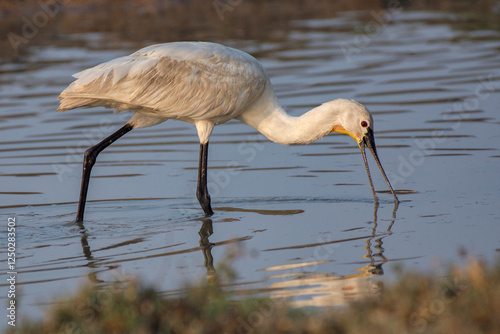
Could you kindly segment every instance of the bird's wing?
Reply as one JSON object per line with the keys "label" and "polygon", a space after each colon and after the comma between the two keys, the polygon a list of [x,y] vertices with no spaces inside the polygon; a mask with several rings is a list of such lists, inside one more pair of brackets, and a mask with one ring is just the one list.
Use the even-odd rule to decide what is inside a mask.
{"label": "bird's wing", "polygon": [[144,48],[129,56],[121,57],[75,74],[76,80],[59,96],[61,100],[59,110],[66,110],[78,107],[102,106],[115,108],[118,112],[124,110],[132,110],[160,117],[180,119],[192,122],[199,120],[208,119],[218,123],[237,116],[262,93],[269,79],[261,65],[252,57],[244,52],[210,43],[171,43]]}

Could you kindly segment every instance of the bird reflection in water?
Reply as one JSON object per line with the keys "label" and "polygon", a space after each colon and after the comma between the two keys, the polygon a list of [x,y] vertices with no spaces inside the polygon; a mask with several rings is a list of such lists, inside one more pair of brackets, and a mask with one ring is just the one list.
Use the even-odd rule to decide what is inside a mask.
{"label": "bird reflection in water", "polygon": [[[380,276],[384,274],[382,267],[384,263],[388,262],[388,259],[384,256],[383,239],[393,234],[391,230],[396,218],[396,213],[399,203],[395,203],[393,211],[392,220],[387,229],[386,228],[386,233],[380,234],[377,235],[378,222],[377,215],[379,204],[375,202],[374,211],[374,217],[372,233],[372,237],[366,240],[366,245],[365,249],[368,253],[363,257],[370,260],[370,264],[366,266],[359,269],[359,271],[365,272],[371,275],[376,276]],[[372,244],[373,240],[375,243],[374,248],[378,250],[377,254],[372,252]],[[377,263],[376,258],[380,259],[381,261]],[[376,239],[374,238],[379,237]]]}
{"label": "bird reflection in water", "polygon": [[[378,212],[379,204],[375,202],[374,209],[373,227],[370,234],[348,239],[341,239],[305,245],[297,245],[289,247],[263,250],[264,251],[277,251],[310,248],[314,247],[314,254],[316,254],[316,248],[331,247],[350,241],[365,239],[365,245],[366,254],[362,256],[370,262],[356,270],[358,273],[346,275],[336,275],[331,272],[321,273],[318,266],[333,262],[334,252],[328,254],[329,259],[314,257],[313,261],[283,265],[265,268],[264,271],[277,272],[269,277],[268,281],[274,281],[267,289],[270,293],[270,297],[276,299],[284,298],[292,301],[295,306],[327,306],[340,305],[366,295],[380,293],[380,283],[369,279],[384,274],[382,265],[389,261],[384,254],[383,240],[392,234],[391,230],[395,222],[398,203],[395,203],[392,215],[392,220],[385,231],[379,231]],[[217,277],[212,251],[212,247],[247,240],[246,237],[215,243],[210,242],[209,238],[213,235],[213,220],[207,217],[201,219],[202,224],[198,232],[199,238],[199,248],[202,252],[207,273],[207,281],[216,283]],[[88,276],[91,281],[97,283],[104,282],[97,278],[97,273],[117,268],[119,265],[107,263],[105,269],[99,259],[93,257],[88,240],[88,235],[82,221],[78,224],[81,234],[81,243],[84,257],[88,260],[88,267],[93,269]],[[165,256],[172,255],[171,252],[166,254],[157,254],[154,256]],[[196,251],[195,248],[188,251]]]}
{"label": "bird reflection in water", "polygon": [[[105,281],[100,280],[97,276],[99,266],[97,264],[98,261],[93,257],[92,253],[91,248],[88,242],[88,233],[82,221],[76,224],[80,230],[81,238],[81,243],[84,257],[86,258],[88,262],[87,266],[92,269],[88,274],[88,277],[91,283],[102,283]],[[109,269],[116,268],[116,266],[114,266]]]}
{"label": "bird reflection in water", "polygon": [[[211,281],[215,280],[216,271],[214,267],[214,261],[211,250],[215,243],[210,243],[209,238],[213,233],[213,221],[209,218],[202,218],[202,225],[198,233],[200,237],[199,244],[204,257],[204,264],[207,270],[207,279]],[[77,222],[76,226],[79,228],[81,237],[81,244],[84,257],[88,260],[87,267],[93,269],[88,275],[89,280],[94,283],[101,283],[106,282],[97,278],[97,273],[104,271],[118,268],[118,265],[111,265],[107,264],[107,268],[102,268],[102,260],[94,257],[88,241],[89,236],[83,222]]]}
{"label": "bird reflection in water", "polygon": [[200,237],[200,242],[199,240],[200,247],[203,253],[204,259],[204,264],[207,270],[207,277],[209,281],[215,280],[216,271],[214,267],[214,260],[211,251],[212,247],[216,245],[210,242],[209,238],[213,233],[213,223],[210,218],[206,218],[202,220],[202,226],[198,233]]}
{"label": "bird reflection in water", "polygon": [[[380,293],[380,282],[373,281],[369,278],[384,275],[383,264],[389,261],[384,254],[383,239],[391,235],[391,230],[395,222],[398,203],[395,203],[390,224],[385,232],[376,231],[379,227],[377,214],[379,205],[375,202],[373,227],[370,235],[347,239],[334,240],[306,245],[301,245],[277,249],[270,249],[270,251],[309,247],[314,247],[313,258],[300,263],[270,267],[264,270],[277,272],[267,279],[276,281],[269,286],[271,298],[290,300],[293,305],[298,307],[313,306],[329,306],[342,305],[361,297]],[[366,254],[362,257],[370,262],[359,268],[356,274],[342,275],[336,275],[330,272],[320,273],[318,266],[333,262],[334,253],[330,248],[343,243],[366,238]],[[327,249],[326,256],[316,256],[320,254],[326,254],[316,250]]]}

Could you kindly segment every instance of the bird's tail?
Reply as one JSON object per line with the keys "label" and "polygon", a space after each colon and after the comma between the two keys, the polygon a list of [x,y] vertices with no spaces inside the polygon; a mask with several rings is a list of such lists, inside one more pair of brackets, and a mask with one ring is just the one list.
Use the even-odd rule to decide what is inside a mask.
{"label": "bird's tail", "polygon": [[60,104],[57,110],[58,111],[64,111],[80,107],[91,107],[93,103],[94,103],[98,100],[91,98],[83,98],[79,97],[77,98],[65,97],[59,96],[60,102],[59,101]]}

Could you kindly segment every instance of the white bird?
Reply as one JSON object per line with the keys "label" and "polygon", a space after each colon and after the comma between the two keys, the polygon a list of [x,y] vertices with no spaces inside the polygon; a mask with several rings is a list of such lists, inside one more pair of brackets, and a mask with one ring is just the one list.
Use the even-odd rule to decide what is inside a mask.
{"label": "white bird", "polygon": [[358,143],[362,153],[374,199],[378,202],[369,171],[364,148],[368,146],[388,185],[397,204],[398,199],[379,161],[373,135],[373,117],[363,105],[353,100],[337,99],[323,104],[298,117],[289,116],[279,104],[274,93],[268,76],[262,65],[253,57],[245,52],[218,44],[205,42],[174,42],[146,47],[128,56],[121,57],[75,74],[76,80],[60,94],[59,112],[79,107],[90,107],[101,106],[112,108],[117,112],[128,110],[135,111],[130,120],[119,130],[85,152],[83,166],[82,183],[76,222],[82,222],[91,170],[99,153],[116,140],[133,129],[148,127],[173,119],[189,122],[196,126],[200,142],[200,155],[197,190],[196,195],[207,217],[213,214],[207,187],[207,164],[209,139],[214,126],[235,118],[254,128],[272,141],[285,145],[296,144],[307,144],[333,132],[348,134]]}

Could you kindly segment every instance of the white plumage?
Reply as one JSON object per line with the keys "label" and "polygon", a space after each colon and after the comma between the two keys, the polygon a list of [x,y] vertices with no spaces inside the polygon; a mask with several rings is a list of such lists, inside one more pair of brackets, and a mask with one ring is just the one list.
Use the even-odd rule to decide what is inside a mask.
{"label": "white plumage", "polygon": [[168,119],[177,119],[195,124],[200,121],[208,121],[216,125],[238,116],[262,94],[268,79],[262,66],[251,56],[238,50],[211,43],[196,43],[180,42],[147,47],[127,56],[118,58],[73,75],[78,79],[60,94],[61,103],[58,110],[62,111],[78,107],[103,106],[113,108],[118,112],[125,110],[132,110],[136,112],[132,120],[134,128],[152,126]]}
{"label": "white plumage", "polygon": [[256,129],[272,141],[283,144],[307,144],[332,132],[346,133],[355,139],[362,151],[374,197],[377,201],[364,153],[365,144],[369,147],[387,182],[396,201],[396,196],[379,162],[373,137],[373,118],[364,106],[353,100],[339,99],[325,103],[299,117],[291,117],[280,106],[272,89],[269,78],[261,64],[256,59],[245,52],[213,43],[199,42],[178,42],[148,46],[130,55],[112,60],[75,74],[76,80],[60,94],[59,112],[80,107],[102,106],[112,108],[117,112],[131,109],[135,113],[124,127],[86,152],[77,221],[82,221],[90,171],[99,152],[130,130],[155,125],[172,118],[195,124],[200,141],[200,163],[197,196],[206,214],[211,215],[210,197],[206,188],[206,173],[208,142],[214,126],[232,119],[238,119]]}

